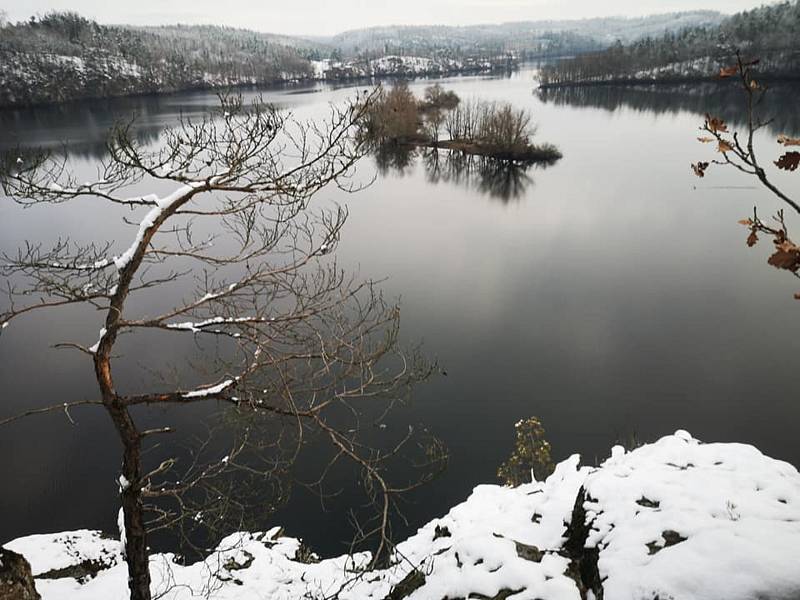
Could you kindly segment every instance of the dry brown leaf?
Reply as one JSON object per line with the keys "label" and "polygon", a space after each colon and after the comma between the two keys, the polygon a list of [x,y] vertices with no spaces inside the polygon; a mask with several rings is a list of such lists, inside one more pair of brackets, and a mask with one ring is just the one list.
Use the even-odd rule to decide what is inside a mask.
{"label": "dry brown leaf", "polygon": [[748,218],[749,219],[739,220],[738,222],[739,224],[747,226],[751,226],[753,225],[753,221],[752,220]]}
{"label": "dry brown leaf", "polygon": [[777,139],[778,143],[787,146],[800,146],[800,138],[792,138],[788,136],[784,135],[780,135]]}
{"label": "dry brown leaf", "polygon": [[719,118],[706,114],[706,125],[709,130],[713,132],[720,133],[724,133],[728,132],[727,126],[723,120]]}
{"label": "dry brown leaf", "polygon": [[700,177],[700,178],[704,177],[706,169],[708,168],[709,164],[708,162],[698,162],[691,165],[692,169],[696,176]]}
{"label": "dry brown leaf", "polygon": [[732,152],[734,149],[732,145],[726,141],[723,140],[719,142],[719,144],[717,150],[722,153]]}
{"label": "dry brown leaf", "polygon": [[724,67],[720,69],[719,76],[721,78],[726,78],[734,76],[740,71],[738,65],[733,65],[735,66]]}
{"label": "dry brown leaf", "polygon": [[800,266],[800,256],[796,253],[779,250],[769,257],[768,262],[771,265],[777,268],[796,272]]}
{"label": "dry brown leaf", "polygon": [[697,138],[699,142],[706,143],[710,143],[715,141],[715,138],[714,138],[706,136],[702,137]]}
{"label": "dry brown leaf", "polygon": [[748,247],[753,247],[758,241],[758,237],[755,231],[751,231],[751,232],[747,239],[747,243]]}
{"label": "dry brown leaf", "polygon": [[795,293],[794,295],[794,299],[799,300],[800,300],[800,293]]}
{"label": "dry brown leaf", "polygon": [[800,163],[800,152],[794,151],[792,152],[788,152],[781,156],[775,163],[778,168],[789,171],[796,171]]}

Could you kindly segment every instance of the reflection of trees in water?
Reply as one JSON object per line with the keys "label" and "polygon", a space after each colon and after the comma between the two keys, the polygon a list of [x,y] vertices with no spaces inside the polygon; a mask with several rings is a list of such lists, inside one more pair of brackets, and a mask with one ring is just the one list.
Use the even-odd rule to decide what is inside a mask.
{"label": "reflection of trees in water", "polygon": [[386,143],[384,144],[376,144],[372,150],[376,165],[380,174],[384,176],[391,173],[405,175],[413,165],[418,154],[417,148],[413,145],[393,143]]}
{"label": "reflection of trees in water", "polygon": [[[599,86],[572,87],[542,90],[537,93],[543,102],[561,105],[601,108],[613,111],[621,107],[657,114],[690,111],[703,115],[708,112],[740,126],[744,111],[741,89],[733,83],[697,83],[693,84],[622,86],[605,85]],[[797,99],[800,92],[800,85],[793,83],[775,84],[770,88],[760,109],[761,118],[775,118],[769,126],[773,133],[795,134],[800,131],[800,113],[797,109]]]}
{"label": "reflection of trees in water", "polygon": [[395,174],[404,175],[409,173],[417,163],[417,158],[421,157],[427,180],[433,184],[444,183],[451,184],[477,190],[491,198],[500,200],[504,203],[520,198],[534,182],[528,172],[532,165],[518,162],[501,160],[442,149],[427,148],[422,151],[411,145],[385,144],[374,148],[373,155],[380,175]]}
{"label": "reflection of trees in water", "polygon": [[7,132],[0,141],[0,147],[11,148],[18,146],[50,148],[58,152],[62,150],[78,158],[98,160],[107,157],[106,141],[109,129],[117,122],[128,122],[135,119],[135,126],[132,132],[137,142],[143,145],[155,144],[164,129],[181,115],[207,114],[209,107],[206,103],[180,107],[172,101],[170,96],[142,96],[136,97],[84,101],[20,109],[8,109],[0,111],[0,130]]}
{"label": "reflection of trees in water", "polygon": [[500,160],[453,151],[431,149],[423,154],[423,162],[428,180],[434,183],[444,182],[475,189],[491,198],[500,200],[504,203],[520,198],[534,182],[528,173],[531,165],[518,162]]}

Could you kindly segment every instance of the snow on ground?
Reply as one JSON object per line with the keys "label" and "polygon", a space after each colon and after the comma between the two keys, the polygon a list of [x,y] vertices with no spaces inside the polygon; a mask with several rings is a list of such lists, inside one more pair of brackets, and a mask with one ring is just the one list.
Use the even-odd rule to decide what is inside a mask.
{"label": "snow on ground", "polygon": [[310,60],[314,75],[314,79],[321,80],[325,79],[326,73],[331,69],[331,65],[332,61],[329,59],[325,59],[321,60]]}
{"label": "snow on ground", "polygon": [[[703,444],[682,431],[628,453],[618,446],[600,467],[580,467],[577,454],[561,463],[547,481],[509,488],[492,485],[477,486],[469,498],[398,546],[395,565],[381,571],[362,572],[370,557],[366,553],[312,562],[295,561],[301,542],[284,536],[278,528],[262,533],[242,533],[229,536],[207,560],[186,567],[174,563],[170,554],[152,556],[153,592],[168,600],[186,600],[199,597],[246,600],[338,597],[345,599],[382,599],[417,566],[424,577],[406,597],[415,600],[451,598],[508,598],[512,600],[577,600],[593,596],[578,572],[587,566],[599,573],[606,600],[800,598],[800,475],[792,465],[766,457],[751,446],[739,444]],[[125,569],[118,543],[89,531],[24,537],[5,545],[30,559],[35,576],[89,559],[108,566],[94,577],[37,578],[37,587],[44,600],[114,600],[127,598]],[[577,540],[578,556],[565,550],[568,535],[570,544]]]}
{"label": "snow on ground", "polygon": [[430,58],[407,56],[401,56],[389,55],[371,61],[370,65],[375,74],[388,74],[395,73],[400,71],[408,73],[422,74],[430,72],[433,62]]}
{"label": "snow on ground", "polygon": [[647,597],[708,599],[799,598],[800,589],[800,476],[793,466],[764,457],[755,447],[741,444],[702,444],[682,432],[641,448],[631,454],[606,461],[601,472],[585,481],[588,500],[585,509],[596,514],[587,544],[601,547],[599,566],[607,598],[624,600]]}
{"label": "snow on ground", "polygon": [[4,546],[22,555],[29,561],[34,578],[49,572],[68,568],[85,561],[94,561],[107,565],[113,565],[121,562],[120,544],[118,540],[109,538],[96,531],[80,530],[56,534],[33,535],[18,539]]}

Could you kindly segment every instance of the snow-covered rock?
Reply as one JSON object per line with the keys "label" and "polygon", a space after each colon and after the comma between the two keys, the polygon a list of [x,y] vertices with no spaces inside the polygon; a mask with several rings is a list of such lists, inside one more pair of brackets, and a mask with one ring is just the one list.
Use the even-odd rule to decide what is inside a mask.
{"label": "snow-covered rock", "polygon": [[[800,475],[792,465],[763,456],[755,447],[739,444],[704,444],[681,431],[627,453],[619,446],[600,467],[580,466],[577,454],[562,462],[547,480],[512,488],[489,485],[478,486],[469,498],[398,546],[395,564],[383,570],[364,572],[370,558],[367,553],[309,562],[298,540],[282,536],[280,529],[259,533],[238,533],[227,537],[207,560],[187,566],[176,565],[171,554],[152,556],[153,592],[168,600],[202,597],[236,600],[313,598],[370,599],[407,598],[414,600],[453,598],[507,598],[515,600],[574,600],[603,597],[610,600],[800,598]],[[127,598],[127,575],[118,544],[88,530],[63,534],[28,536],[5,545],[29,558],[43,600],[110,600]],[[69,566],[87,562],[105,565],[93,576],[66,575]]]}
{"label": "snow-covered rock", "polygon": [[684,431],[605,462],[601,470],[586,479],[584,507],[591,530],[585,545],[599,548],[599,570],[606,598],[629,600],[644,598],[675,598],[743,600],[758,598],[800,598],[800,478],[794,466],[767,458],[752,446],[740,444],[702,444]]}

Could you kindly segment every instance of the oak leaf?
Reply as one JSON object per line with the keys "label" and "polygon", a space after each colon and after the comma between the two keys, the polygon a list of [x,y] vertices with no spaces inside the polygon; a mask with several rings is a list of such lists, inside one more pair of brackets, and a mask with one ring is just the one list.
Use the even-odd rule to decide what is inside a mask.
{"label": "oak leaf", "polygon": [[794,151],[792,152],[788,152],[781,156],[775,163],[778,168],[789,171],[796,171],[800,163],[800,152]]}
{"label": "oak leaf", "polygon": [[733,65],[735,66],[723,67],[720,69],[719,76],[721,78],[726,78],[734,76],[738,73],[739,69],[738,65]]}
{"label": "oak leaf", "polygon": [[696,176],[700,177],[700,178],[704,177],[706,169],[708,168],[709,164],[708,162],[698,162],[691,165],[692,169]]}
{"label": "oak leaf", "polygon": [[697,138],[699,142],[706,143],[710,143],[715,141],[715,138],[706,136],[702,136],[704,137],[699,137]]}
{"label": "oak leaf", "polygon": [[728,132],[727,126],[723,120],[717,117],[713,117],[709,114],[706,114],[706,126],[710,131],[720,133],[718,132],[724,133]]}
{"label": "oak leaf", "polygon": [[794,254],[778,251],[769,257],[768,262],[771,265],[777,268],[796,272],[800,266],[797,263],[797,258]]}
{"label": "oak leaf", "polygon": [[748,226],[748,227],[753,225],[753,223],[752,219],[748,219],[739,220],[738,223],[742,225]]}
{"label": "oak leaf", "polygon": [[788,136],[784,135],[780,135],[777,139],[778,143],[787,146],[800,146],[800,138],[792,138]]}
{"label": "oak leaf", "polygon": [[768,263],[777,268],[797,272],[800,267],[800,252],[797,247],[789,242],[783,242],[777,246],[776,252],[768,258]]}
{"label": "oak leaf", "polygon": [[735,149],[733,147],[729,142],[722,140],[721,140],[718,145],[718,149],[717,147],[718,152],[724,153],[731,152]]}
{"label": "oak leaf", "polygon": [[751,231],[751,232],[747,239],[747,246],[749,247],[753,247],[758,241],[758,237],[755,231]]}

